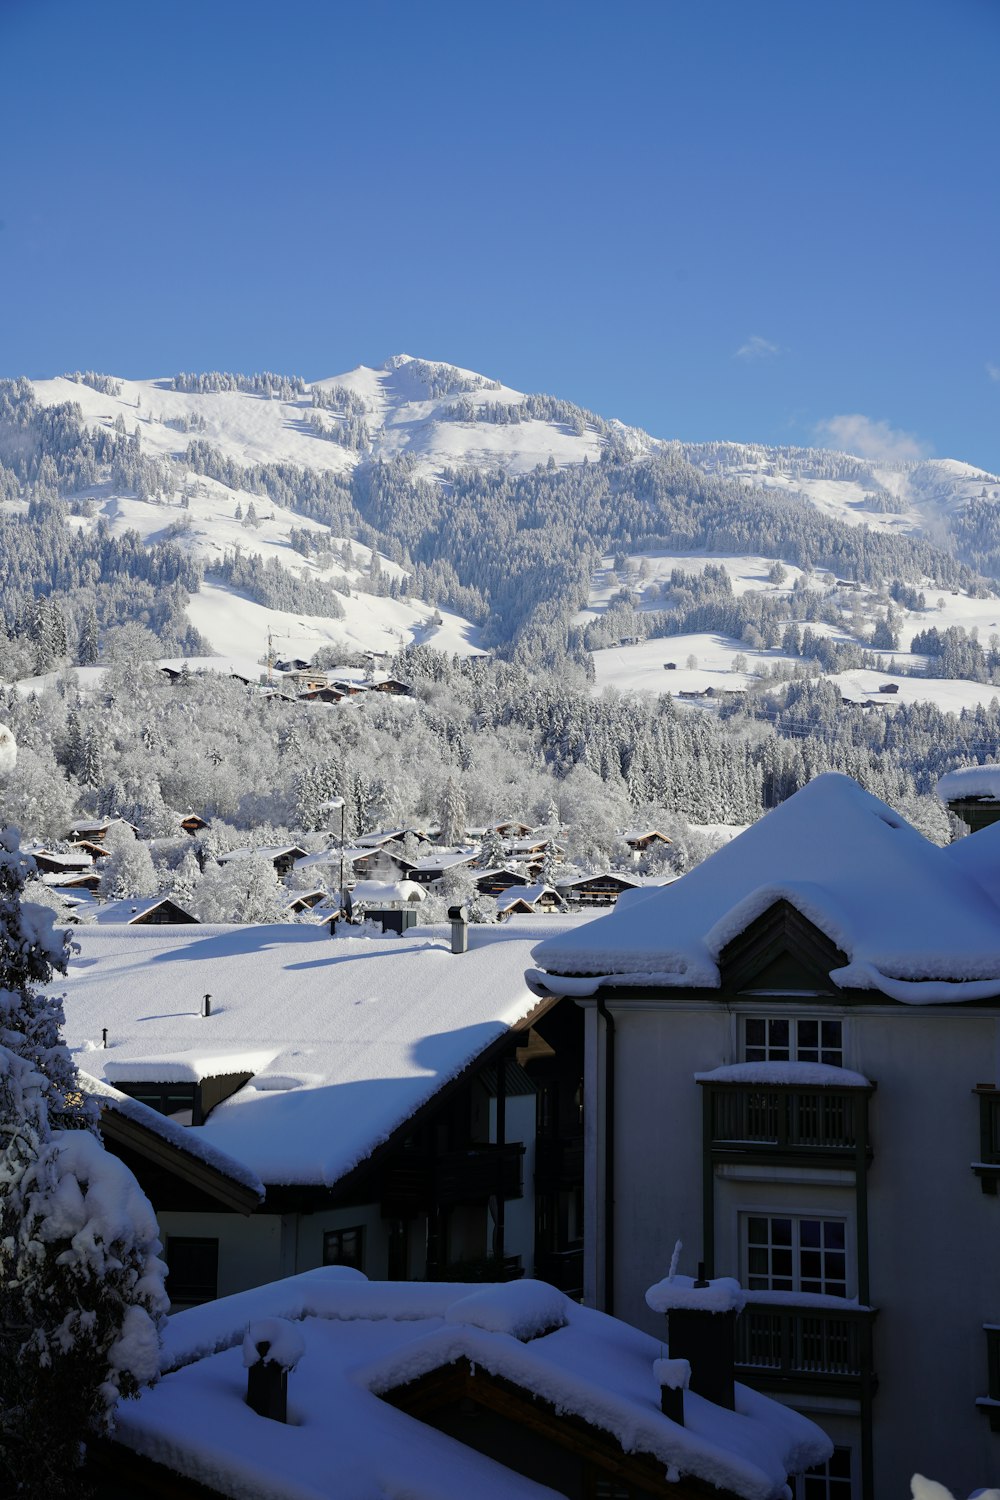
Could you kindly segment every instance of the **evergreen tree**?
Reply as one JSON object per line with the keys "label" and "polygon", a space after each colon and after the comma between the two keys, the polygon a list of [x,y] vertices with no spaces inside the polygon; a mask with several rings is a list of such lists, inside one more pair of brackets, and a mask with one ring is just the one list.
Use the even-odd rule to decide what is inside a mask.
{"label": "evergreen tree", "polygon": [[84,616],[80,631],[78,654],[78,660],[81,665],[89,665],[97,662],[99,655],[99,637],[97,616],[93,606],[90,606]]}
{"label": "evergreen tree", "polygon": [[439,813],[442,842],[449,845],[460,845],[465,841],[468,817],[465,796],[460,783],[455,776],[449,776],[444,788]]}
{"label": "evergreen tree", "polygon": [[52,911],[21,902],[25,881],[33,872],[33,862],[18,853],[19,833],[9,827],[0,834],[0,1283],[0,1492],[28,1500],[66,1500],[81,1493],[77,1470],[87,1435],[108,1431],[117,1397],[134,1395],[158,1373],[158,1322],[166,1307],[156,1222],[149,1204],[126,1166],[105,1152],[96,1131],[95,1110],[81,1093],[70,1055],[61,1038],[62,1005],[40,989],[66,967],[65,937],[54,932]]}

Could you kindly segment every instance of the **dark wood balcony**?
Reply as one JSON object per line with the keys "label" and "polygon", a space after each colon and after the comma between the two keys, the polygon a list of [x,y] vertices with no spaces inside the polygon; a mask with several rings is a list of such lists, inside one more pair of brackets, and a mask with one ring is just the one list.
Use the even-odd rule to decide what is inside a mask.
{"label": "dark wood balcony", "polygon": [[509,1143],[504,1145],[480,1144],[440,1154],[434,1162],[435,1194],[438,1206],[446,1207],[462,1204],[486,1204],[492,1196],[502,1194],[505,1201],[523,1196],[522,1163],[525,1148],[522,1143]]}
{"label": "dark wood balcony", "polygon": [[584,1172],[584,1148],[582,1136],[570,1137],[552,1137],[540,1136],[536,1139],[535,1156],[535,1187],[541,1192],[573,1187],[582,1184]]}
{"label": "dark wood balcony", "polygon": [[583,1292],[583,1250],[582,1246],[574,1248],[536,1254],[534,1273],[536,1279],[544,1281],[562,1291],[570,1297],[579,1298]]}
{"label": "dark wood balcony", "polygon": [[871,1089],[705,1081],[704,1090],[706,1147],[714,1162],[749,1160],[838,1165],[856,1164],[859,1153],[869,1159],[868,1106]]}
{"label": "dark wood balcony", "polygon": [[448,1208],[460,1205],[486,1205],[490,1198],[502,1192],[505,1201],[523,1196],[522,1169],[524,1144],[517,1142],[503,1145],[475,1144],[467,1148],[440,1153],[432,1159],[406,1153],[384,1171],[382,1190],[382,1215],[391,1218],[407,1218],[439,1208]]}
{"label": "dark wood balcony", "polygon": [[983,1192],[995,1195],[1000,1177],[1000,1091],[993,1086],[979,1085],[973,1092],[978,1096],[980,1115],[980,1147],[978,1159],[972,1163],[972,1169],[980,1179]]}
{"label": "dark wood balcony", "polygon": [[877,1383],[872,1367],[874,1310],[851,1305],[840,1307],[795,1306],[793,1302],[753,1302],[752,1295],[736,1324],[736,1372],[739,1379],[758,1388],[810,1392],[820,1395],[860,1395],[864,1389],[872,1393]]}
{"label": "dark wood balcony", "polygon": [[520,1255],[508,1255],[503,1257],[490,1256],[451,1262],[441,1267],[434,1274],[433,1279],[440,1281],[468,1282],[473,1283],[506,1282],[520,1279],[525,1275]]}

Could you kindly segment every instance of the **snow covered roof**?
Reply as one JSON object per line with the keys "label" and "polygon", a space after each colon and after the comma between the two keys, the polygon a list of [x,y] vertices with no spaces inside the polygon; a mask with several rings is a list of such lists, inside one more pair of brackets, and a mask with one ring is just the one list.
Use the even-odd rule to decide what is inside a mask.
{"label": "snow covered roof", "polygon": [[946,803],[967,798],[1000,801],[1000,765],[992,764],[980,766],[964,767],[945,774],[939,779],[936,789],[938,797]]}
{"label": "snow covered roof", "polygon": [[[66,984],[66,1038],[73,1049],[93,1048],[108,1027],[108,1048],[86,1051],[85,1067],[107,1079],[193,1079],[213,1073],[253,1072],[253,1080],[214,1109],[199,1134],[254,1170],[267,1183],[333,1184],[384,1141],[443,1086],[535,1007],[538,999],[524,979],[532,942],[555,925],[587,918],[529,917],[515,926],[472,925],[467,954],[453,956],[447,927],[414,927],[402,935],[330,938],[325,929],[301,923],[266,926],[129,926],[81,928]],[[212,994],[212,1015],[200,1017],[201,996]]]}
{"label": "snow covered roof", "polygon": [[82,1069],[77,1070],[82,1091],[95,1098],[103,1111],[110,1111],[165,1141],[180,1153],[203,1163],[217,1172],[238,1182],[259,1198],[264,1197],[264,1186],[253,1171],[205,1139],[204,1132],[187,1128]]}
{"label": "snow covered roof", "polygon": [[495,900],[498,911],[502,911],[520,901],[532,907],[545,895],[549,895],[562,904],[561,899],[553,888],[543,883],[537,883],[523,886],[515,886],[500,894]]}
{"label": "snow covered roof", "polygon": [[665,887],[624,893],[612,912],[582,930],[553,935],[533,952],[547,988],[564,993],[592,994],[602,982],[677,987],[719,987],[719,952],[777,900],[788,901],[846,954],[849,962],[830,975],[840,988],[874,989],[904,1003],[940,1003],[1000,997],[1000,908],[991,896],[998,883],[979,882],[984,845],[964,860],[960,849],[990,836],[990,829],[973,835],[951,850],[933,845],[890,808],[842,774],[821,775],[682,878]]}
{"label": "snow covered roof", "polygon": [[161,907],[175,908],[186,916],[193,925],[198,920],[179,903],[168,897],[146,898],[126,898],[102,902],[95,910],[94,920],[100,925],[133,924],[140,922],[142,918]]}
{"label": "snow covered roof", "polygon": [[426,890],[413,881],[384,882],[375,880],[363,880],[355,883],[351,890],[352,901],[376,905],[420,903],[426,899]]}
{"label": "snow covered roof", "polygon": [[[572,1303],[549,1287],[519,1283],[476,1288],[446,1283],[373,1283],[334,1267],[317,1270],[177,1314],[168,1321],[161,1382],[118,1408],[115,1440],[181,1474],[233,1495],[371,1500],[403,1493],[411,1500],[441,1500],[442,1496],[476,1495],[479,1500],[550,1500],[554,1493],[392,1405],[379,1395],[462,1358],[602,1432],[628,1453],[646,1453],[662,1464],[666,1475],[695,1479],[749,1500],[776,1500],[786,1494],[786,1475],[826,1459],[832,1444],[812,1422],[765,1396],[738,1385],[734,1412],[686,1392],[684,1427],[662,1414],[655,1363],[664,1351],[661,1342],[607,1315]],[[293,1423],[262,1422],[247,1406],[243,1343],[248,1324],[270,1317],[294,1318],[306,1349],[288,1387]],[[534,1290],[541,1291],[546,1310],[559,1303],[554,1332],[516,1327]]]}

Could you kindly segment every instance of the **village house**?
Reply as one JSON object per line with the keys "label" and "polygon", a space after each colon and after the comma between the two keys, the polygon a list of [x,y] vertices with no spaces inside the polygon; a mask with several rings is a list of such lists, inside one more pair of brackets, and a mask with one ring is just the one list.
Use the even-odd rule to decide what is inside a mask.
{"label": "village house", "polygon": [[[906,1494],[913,1470],[936,1475],[963,1496],[996,1466],[1000,1378],[1000,1266],[996,1254],[1000,1167],[1000,823],[939,849],[852,780],[822,775],[670,887],[626,893],[607,917],[545,940],[535,951],[537,993],[574,997],[586,1015],[585,1300],[630,1319],[676,1237],[711,1275],[736,1276],[748,1290],[735,1352],[739,1376],[816,1417],[835,1441],[835,1453],[804,1494],[859,1500]],[[954,792],[985,800],[969,785]],[[654,1316],[636,1320],[654,1333]]]}
{"label": "village house", "polygon": [[670,1340],[674,1357],[662,1359],[663,1342],[606,1315],[585,1309],[539,1282],[419,1285],[370,1281],[345,1268],[327,1267],[175,1315],[166,1334],[160,1382],[119,1407],[113,1438],[88,1445],[89,1473],[102,1493],[127,1494],[130,1500],[174,1500],[260,1494],[276,1500],[346,1500],[369,1495],[405,1495],[412,1500],[544,1500],[560,1494],[572,1500],[648,1496],[674,1500],[784,1500],[788,1476],[826,1457],[831,1444],[812,1422],[732,1380],[732,1358],[706,1356],[719,1318],[697,1305],[683,1310]]}
{"label": "village house", "polygon": [[603,872],[577,875],[556,881],[558,892],[570,905],[587,906],[613,906],[623,892],[636,889],[641,884],[637,879],[618,873]]}
{"label": "village house", "polygon": [[269,861],[273,866],[278,877],[283,880],[289,873],[295,864],[306,856],[307,851],[295,844],[283,846],[249,847],[236,849],[219,855],[217,862],[222,865],[256,856]]}
{"label": "village house", "polygon": [[140,1161],[134,1168],[158,1215],[175,1304],[193,1304],[323,1264],[351,1265],[381,1279],[499,1279],[540,1272],[578,1296],[582,1290],[582,1122],[583,1016],[574,1003],[539,1002],[523,977],[532,942],[558,918],[525,918],[516,935],[498,925],[460,929],[461,944],[447,928],[412,928],[397,936],[336,934],[308,925],[241,927],[82,927],[67,983],[66,1035],[84,1070],[155,1119],[162,1116],[261,1184],[266,1194],[247,1216],[219,1204],[176,1170],[168,1182]]}

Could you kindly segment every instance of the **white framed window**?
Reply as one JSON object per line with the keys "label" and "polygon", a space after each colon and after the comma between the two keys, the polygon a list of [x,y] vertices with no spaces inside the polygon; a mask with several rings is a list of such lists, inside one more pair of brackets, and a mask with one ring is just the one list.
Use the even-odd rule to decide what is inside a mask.
{"label": "white framed window", "polygon": [[795,1483],[795,1500],[852,1500],[852,1450],[848,1447],[837,1446],[830,1459],[798,1476]]}
{"label": "white framed window", "polygon": [[793,1061],[822,1063],[834,1066],[843,1066],[843,1022],[838,1019],[811,1017],[783,1017],[746,1016],[743,1021],[743,1060],[750,1062]]}
{"label": "white framed window", "polygon": [[749,1292],[764,1291],[816,1293],[847,1297],[847,1227],[845,1219],[786,1215],[744,1214],[741,1219],[746,1288]]}

